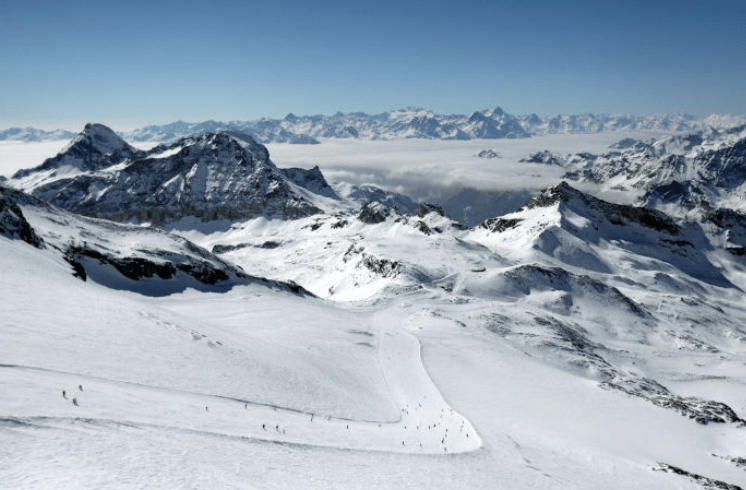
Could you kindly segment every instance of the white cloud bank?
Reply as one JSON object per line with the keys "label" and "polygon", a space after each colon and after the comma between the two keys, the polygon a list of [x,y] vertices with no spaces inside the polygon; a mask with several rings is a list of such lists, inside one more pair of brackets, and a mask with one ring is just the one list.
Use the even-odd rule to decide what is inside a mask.
{"label": "white cloud bank", "polygon": [[[471,188],[483,191],[535,191],[558,182],[565,171],[561,167],[523,163],[519,161],[537,151],[548,149],[561,155],[586,151],[597,153],[608,151],[608,146],[630,135],[619,133],[607,133],[596,135],[550,135],[521,139],[449,141],[415,139],[390,141],[326,140],[319,145],[268,144],[271,158],[280,167],[296,167],[309,168],[318,165],[328,180],[358,183],[370,183],[406,193],[417,199],[432,199],[462,188]],[[499,154],[500,158],[478,158],[477,153],[490,148]],[[638,135],[638,138],[649,139],[651,134]]]}

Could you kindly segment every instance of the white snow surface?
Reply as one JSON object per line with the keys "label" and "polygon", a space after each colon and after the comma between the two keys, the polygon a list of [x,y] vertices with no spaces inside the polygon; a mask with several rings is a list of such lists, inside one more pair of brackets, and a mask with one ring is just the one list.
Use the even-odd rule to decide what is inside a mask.
{"label": "white snow surface", "polygon": [[[517,222],[498,233],[485,228],[463,229],[434,212],[422,217],[391,214],[381,223],[367,224],[342,211],[294,220],[259,218],[190,230],[187,221],[175,227],[180,235],[253,275],[296,282],[317,296],[300,296],[255,282],[212,291],[183,288],[166,295],[146,295],[76,278],[62,251],[70,241],[85,241],[124,257],[147,250],[181,250],[186,241],[167,233],[80,218],[23,203],[23,215],[48,245],[43,250],[0,234],[3,297],[0,313],[0,488],[25,489],[339,488],[694,489],[702,487],[687,477],[653,470],[661,462],[744,488],[746,472],[727,458],[746,458],[746,428],[736,423],[699,424],[679,410],[660,407],[642,397],[602,387],[605,382],[631,388],[655,381],[677,396],[727,403],[740,418],[746,416],[746,310],[743,305],[746,268],[736,257],[707,245],[705,236],[683,227],[682,237],[697,246],[696,254],[683,245],[656,248],[664,232],[614,221],[600,207],[588,211],[577,201],[526,209],[502,217]],[[475,159],[479,142],[325,142],[305,157],[292,146],[269,148],[282,167],[330,166],[366,181],[365,171],[407,179],[397,162],[417,179],[443,172],[456,183],[459,165],[472,165],[478,176],[469,185],[488,178],[495,186],[525,180],[525,175],[493,175],[501,160],[527,156],[525,139],[490,143],[503,159]],[[543,138],[535,149],[578,151],[578,136]]]}

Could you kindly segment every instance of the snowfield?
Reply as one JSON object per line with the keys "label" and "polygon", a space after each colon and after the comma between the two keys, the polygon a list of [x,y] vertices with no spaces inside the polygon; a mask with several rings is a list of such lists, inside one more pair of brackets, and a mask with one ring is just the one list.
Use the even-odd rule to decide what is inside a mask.
{"label": "snowfield", "polygon": [[[595,135],[554,135],[500,141],[326,141],[314,146],[268,145],[274,162],[264,163],[295,203],[302,199],[324,211],[289,218],[270,213],[204,223],[191,214],[160,228],[79,216],[11,188],[19,182],[59,185],[53,166],[12,179],[12,173],[32,166],[0,154],[0,235],[3,298],[0,310],[0,489],[361,488],[462,489],[685,489],[746,487],[746,312],[746,262],[737,247],[740,228],[695,218],[692,209],[678,215],[597,199],[614,190],[591,181],[559,183],[564,173],[578,167],[519,162],[534,152],[603,152],[626,135]],[[477,226],[463,226],[434,205],[403,211],[410,203],[400,196],[351,184],[386,183],[388,192],[412,188],[434,186],[431,196],[457,185],[499,193],[521,189],[533,197]],[[205,138],[116,161],[105,151],[110,167],[71,170],[72,179],[105,178],[116,186],[118,176],[147,161],[175,168],[177,155],[221,151],[221,143]],[[199,155],[172,178],[180,181],[209,165],[214,175],[233,175],[218,161]],[[329,192],[311,169],[316,166],[341,180]],[[99,185],[83,196],[91,206],[112,188]],[[361,205],[370,194],[392,203]],[[489,147],[501,156],[492,159],[475,156]],[[98,164],[88,153],[75,161]],[[243,149],[260,150],[240,139]],[[29,153],[44,149],[28,144]]]}

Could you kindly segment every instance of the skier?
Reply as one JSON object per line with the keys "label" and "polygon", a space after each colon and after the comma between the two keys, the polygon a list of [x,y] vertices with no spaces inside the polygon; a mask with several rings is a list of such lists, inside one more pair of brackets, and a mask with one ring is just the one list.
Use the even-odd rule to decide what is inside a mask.
{"label": "skier", "polygon": [[83,390],[82,385],[79,385],[78,387],[81,392],[83,392]]}
{"label": "skier", "polygon": [[66,392],[65,390],[62,390],[62,395],[64,399],[67,399]]}
{"label": "skier", "polygon": [[78,398],[73,398],[73,400],[72,401],[75,406],[79,406],[77,399]]}

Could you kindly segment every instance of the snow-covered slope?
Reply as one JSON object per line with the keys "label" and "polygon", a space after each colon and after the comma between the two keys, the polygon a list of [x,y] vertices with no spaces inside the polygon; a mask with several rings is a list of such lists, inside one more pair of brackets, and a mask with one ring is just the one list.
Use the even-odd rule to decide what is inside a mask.
{"label": "snow-covered slope", "polygon": [[[303,199],[330,203],[329,212],[288,217],[281,213],[243,216],[216,228],[179,226],[179,236],[154,229],[73,215],[15,189],[0,188],[0,259],[4,300],[0,305],[3,346],[0,362],[0,481],[12,488],[453,488],[694,489],[707,482],[714,488],[743,489],[746,339],[744,297],[746,286],[746,219],[731,211],[713,212],[708,219],[605,201],[561,182],[534,195],[514,211],[467,229],[434,204],[415,205],[401,196],[365,186],[326,185],[320,170],[284,171],[272,165],[262,147],[244,136],[222,132],[139,153],[111,166],[65,162],[71,175],[99,178],[122,175],[130,165],[149,166],[153,181],[182,162],[210,170],[217,185],[225,185],[235,174],[211,165],[244,162],[248,168],[267,167]],[[63,166],[49,165],[18,177],[52,183]],[[181,184],[160,190],[166,201],[187,187]],[[127,147],[104,145],[101,158]],[[717,169],[733,167],[719,152]],[[707,150],[728,153],[728,143]]]}
{"label": "snow-covered slope", "polygon": [[284,283],[251,276],[242,270],[183,238],[153,228],[119,224],[109,221],[78,216],[52,206],[37,198],[0,185],[0,233],[7,238],[19,240],[46,251],[69,264],[73,275],[84,281],[90,280],[113,289],[129,290],[148,295],[166,295],[189,288],[205,291],[226,291],[237,285],[256,283],[302,294],[308,293],[293,283]]}

